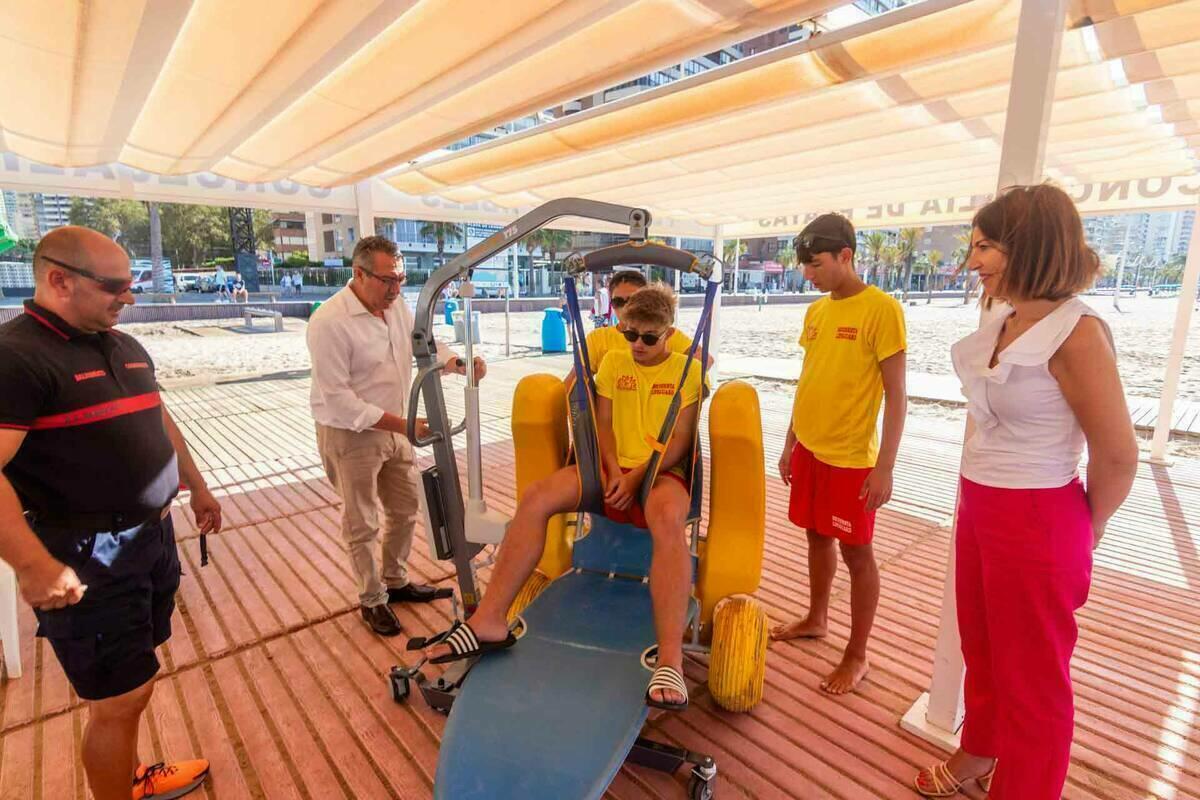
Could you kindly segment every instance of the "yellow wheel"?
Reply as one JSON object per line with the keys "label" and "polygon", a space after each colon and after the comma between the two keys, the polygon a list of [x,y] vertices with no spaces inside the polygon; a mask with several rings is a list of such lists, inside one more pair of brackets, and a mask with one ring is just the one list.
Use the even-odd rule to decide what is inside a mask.
{"label": "yellow wheel", "polygon": [[535,571],[526,582],[508,610],[507,619],[510,624],[529,604],[549,585],[550,581],[548,577],[540,571]]}
{"label": "yellow wheel", "polygon": [[748,712],[762,700],[765,675],[768,634],[766,613],[756,599],[743,595],[734,595],[717,602],[714,612],[712,641],[708,685],[715,702],[724,709],[734,712]]}

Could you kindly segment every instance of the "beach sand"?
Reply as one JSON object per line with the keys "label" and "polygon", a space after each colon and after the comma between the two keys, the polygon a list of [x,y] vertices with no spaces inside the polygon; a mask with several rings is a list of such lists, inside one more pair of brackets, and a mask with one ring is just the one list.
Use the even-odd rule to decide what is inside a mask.
{"label": "beach sand", "polygon": [[[304,340],[305,322],[287,318],[284,333],[269,332],[268,321],[259,321],[254,333],[246,332],[236,320],[177,323],[129,324],[121,328],[143,342],[155,360],[160,378],[166,383],[183,379],[212,380],[309,369],[309,362]],[[1122,299],[1123,314],[1112,309],[1112,297],[1097,296],[1085,298],[1111,326],[1118,348],[1120,370],[1129,396],[1157,397],[1162,387],[1176,305],[1173,298]],[[724,307],[720,320],[720,354],[729,357],[769,356],[777,358],[796,358],[798,375],[802,354],[796,340],[808,305],[767,304],[761,311],[754,307]],[[949,355],[951,345],[974,329],[978,320],[977,306],[941,298],[928,305],[919,297],[916,305],[905,308],[908,330],[908,371],[948,376],[952,371]],[[511,357],[540,352],[542,312],[510,315]],[[1200,311],[1193,316],[1180,385],[1180,397],[1200,402]],[[490,361],[505,357],[504,314],[480,314],[481,343],[476,351]],[[679,327],[690,334],[698,323],[699,309],[686,309],[680,313]],[[453,345],[450,326],[436,324],[434,335],[462,352],[462,345]]]}

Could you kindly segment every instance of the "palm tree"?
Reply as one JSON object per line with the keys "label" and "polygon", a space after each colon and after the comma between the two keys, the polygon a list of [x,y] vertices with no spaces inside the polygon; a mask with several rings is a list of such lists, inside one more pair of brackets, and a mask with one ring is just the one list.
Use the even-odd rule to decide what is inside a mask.
{"label": "palm tree", "polygon": [[573,234],[569,231],[547,229],[543,231],[542,246],[552,264],[557,261],[557,253],[570,249],[573,243]]}
{"label": "palm tree", "polygon": [[873,231],[866,236],[865,241],[868,257],[871,264],[868,282],[878,284],[877,277],[878,269],[882,261],[882,254],[884,249],[887,245],[887,238],[885,234],[880,231]]}
{"label": "palm tree", "polygon": [[1142,270],[1148,259],[1144,254],[1135,255],[1135,272],[1133,284],[1133,297],[1136,300]]}
{"label": "palm tree", "polygon": [[432,238],[436,240],[438,267],[444,265],[445,243],[463,241],[465,237],[463,225],[450,222],[427,222],[420,228],[419,235],[424,238]]}
{"label": "palm tree", "polygon": [[[789,275],[794,271],[797,263],[797,257],[794,250],[790,246],[780,247],[774,259],[784,268],[785,280],[785,285],[791,287],[794,281],[788,280]],[[801,276],[800,285],[800,291],[803,291],[805,280]]]}
{"label": "palm tree", "polygon": [[542,250],[549,258],[551,272],[562,268],[557,262],[557,254],[571,248],[573,241],[573,235],[570,231],[545,229],[542,232],[541,243]]}
{"label": "palm tree", "polygon": [[940,250],[934,249],[927,252],[927,304],[931,304],[933,293],[933,279],[940,267],[943,256]]}
{"label": "palm tree", "polygon": [[740,262],[740,256],[748,251],[748,244],[739,239],[733,240],[725,240],[723,250],[723,260],[726,265],[733,265],[733,270],[724,274],[732,275],[734,281],[733,290],[736,294],[738,288],[736,284],[738,270],[737,266]]}
{"label": "palm tree", "polygon": [[972,285],[972,277],[970,271],[966,269],[966,262],[971,246],[971,228],[966,227],[954,237],[959,245],[955,252],[956,260],[959,264],[954,274],[964,273],[964,284],[963,305],[969,304]]}
{"label": "palm tree", "polygon": [[147,206],[149,222],[150,246],[150,253],[152,269],[152,285],[154,293],[161,293],[165,291],[165,271],[163,263],[161,223],[158,202],[147,202]]}
{"label": "palm tree", "polygon": [[902,302],[907,303],[913,265],[917,252],[917,247],[925,229],[909,227],[900,230],[897,240],[897,247],[900,259],[904,265],[902,288]]}
{"label": "palm tree", "polygon": [[544,251],[543,243],[546,233],[545,229],[538,229],[527,234],[521,241],[527,252],[530,272],[529,277],[531,291],[537,291],[533,285],[534,272],[533,271],[533,252],[541,247]]}
{"label": "palm tree", "polygon": [[884,283],[890,283],[889,278],[896,267],[900,262],[901,258],[899,250],[896,245],[888,244],[882,250],[880,254],[881,264],[884,268]]}

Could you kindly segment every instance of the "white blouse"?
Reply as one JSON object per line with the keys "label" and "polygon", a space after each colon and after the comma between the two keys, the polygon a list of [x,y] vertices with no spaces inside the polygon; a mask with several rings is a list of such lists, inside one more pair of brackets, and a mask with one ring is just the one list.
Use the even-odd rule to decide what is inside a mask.
{"label": "white blouse", "polygon": [[[995,368],[989,366],[1005,322],[1012,312],[1001,314],[952,346],[952,360],[976,428],[965,444],[961,472],[971,482],[998,488],[1057,488],[1075,479],[1085,444],[1084,433],[1047,364],[1068,337],[1082,316],[1100,316],[1079,298],[1071,298],[1029,329],[999,354]],[[1111,334],[1106,323],[1101,321],[1111,342]]]}

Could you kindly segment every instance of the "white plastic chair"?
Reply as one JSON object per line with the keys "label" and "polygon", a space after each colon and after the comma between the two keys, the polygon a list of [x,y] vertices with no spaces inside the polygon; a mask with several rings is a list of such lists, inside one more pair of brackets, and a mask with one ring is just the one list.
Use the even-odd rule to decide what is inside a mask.
{"label": "white plastic chair", "polygon": [[22,674],[17,611],[18,607],[17,584],[14,572],[6,562],[0,560],[0,639],[8,678],[19,678]]}

